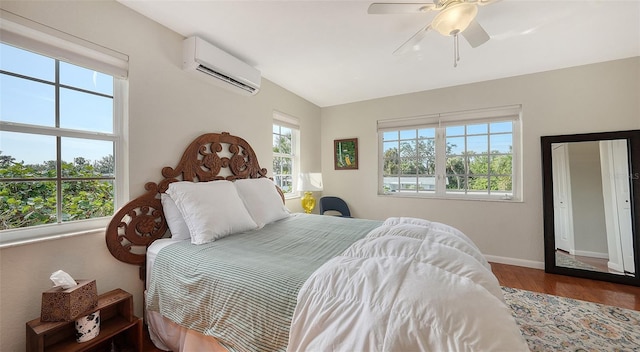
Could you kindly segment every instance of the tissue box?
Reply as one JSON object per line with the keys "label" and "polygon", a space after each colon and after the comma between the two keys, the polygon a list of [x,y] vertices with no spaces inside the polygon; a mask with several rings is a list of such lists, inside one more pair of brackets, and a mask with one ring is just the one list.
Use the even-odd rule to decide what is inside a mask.
{"label": "tissue box", "polygon": [[55,321],[73,321],[84,313],[87,313],[96,308],[98,303],[98,298],[96,284],[95,280],[76,280],[77,286],[66,289],[59,287],[55,287],[42,293],[41,317],[40,320],[48,322]]}

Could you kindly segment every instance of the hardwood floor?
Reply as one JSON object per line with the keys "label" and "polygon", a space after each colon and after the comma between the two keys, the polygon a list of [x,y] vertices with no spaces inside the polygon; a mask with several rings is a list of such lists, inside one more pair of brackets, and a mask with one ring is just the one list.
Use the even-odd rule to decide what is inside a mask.
{"label": "hardwood floor", "polygon": [[[640,287],[631,286],[586,279],[546,273],[542,270],[495,263],[491,263],[493,272],[498,279],[501,285],[515,288],[555,295],[636,310],[640,310]],[[143,347],[145,352],[160,352],[153,345],[147,336]]]}
{"label": "hardwood floor", "polygon": [[636,310],[640,310],[640,287],[612,283],[600,281],[546,273],[542,270],[495,263],[491,263],[493,271],[501,285],[516,288],[582,300]]}

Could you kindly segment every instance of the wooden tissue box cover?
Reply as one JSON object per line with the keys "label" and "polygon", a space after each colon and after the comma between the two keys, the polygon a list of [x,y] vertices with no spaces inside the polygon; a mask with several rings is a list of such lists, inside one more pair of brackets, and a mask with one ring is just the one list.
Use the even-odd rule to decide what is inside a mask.
{"label": "wooden tissue box cover", "polygon": [[65,290],[60,287],[55,287],[42,293],[41,317],[41,321],[51,322],[56,321],[73,321],[84,313],[90,313],[92,309],[96,308],[98,303],[98,298],[96,284],[95,280],[76,280],[78,285]]}

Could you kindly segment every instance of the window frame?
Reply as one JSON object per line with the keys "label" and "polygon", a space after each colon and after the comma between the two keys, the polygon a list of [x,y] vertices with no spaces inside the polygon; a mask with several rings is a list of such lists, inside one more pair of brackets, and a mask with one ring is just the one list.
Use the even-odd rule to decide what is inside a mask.
{"label": "window frame", "polygon": [[299,120],[296,118],[278,111],[274,111],[273,115],[272,130],[272,138],[273,136],[273,127],[276,126],[285,127],[291,129],[292,133],[291,138],[291,154],[288,154],[272,152],[272,159],[271,168],[274,179],[278,175],[274,173],[273,166],[273,158],[280,157],[291,158],[292,162],[292,168],[291,172],[292,182],[292,191],[290,192],[284,193],[285,199],[291,199],[300,197],[300,193],[297,188],[300,160],[300,133]]}
{"label": "window frame", "polygon": [[[378,196],[442,199],[473,200],[495,201],[522,202],[522,186],[521,131],[522,105],[513,105],[493,108],[454,112],[381,120],[377,121],[378,141]],[[485,123],[512,121],[512,191],[510,195],[477,193],[465,193],[451,192],[446,189],[447,174],[445,169],[446,161],[446,127],[464,126]],[[383,136],[385,132],[415,130],[417,131],[421,129],[435,129],[435,188],[434,192],[389,192],[384,190],[384,165],[385,161]],[[420,139],[417,132],[415,141]],[[485,136],[489,137],[491,133],[487,132]]]}
{"label": "window frame", "polygon": [[[3,10],[0,14],[0,33],[3,44],[9,45],[57,60],[103,73],[113,77],[113,132],[109,133],[69,129],[4,121],[0,121],[0,131],[52,136],[58,138],[66,137],[110,141],[114,143],[113,152],[115,167],[113,182],[114,186],[114,212],[127,201],[128,193],[128,150],[126,146],[127,136],[128,77],[128,56],[32,21]],[[7,247],[49,239],[54,239],[88,233],[93,233],[105,228],[112,216],[102,217],[64,222],[59,219],[57,223],[10,229],[0,231],[0,248]],[[58,175],[52,182],[60,182],[62,175]]]}

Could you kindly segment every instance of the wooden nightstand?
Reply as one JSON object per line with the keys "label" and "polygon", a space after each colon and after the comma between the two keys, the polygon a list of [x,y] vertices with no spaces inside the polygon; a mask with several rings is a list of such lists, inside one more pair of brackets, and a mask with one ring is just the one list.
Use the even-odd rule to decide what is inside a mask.
{"label": "wooden nightstand", "polygon": [[133,300],[132,295],[121,289],[116,289],[99,296],[97,310],[100,310],[101,327],[99,335],[91,340],[83,343],[77,343],[75,339],[75,329],[74,322],[41,322],[39,317],[26,323],[26,351],[110,351],[114,345],[116,351],[142,351],[142,329],[143,325],[142,320],[133,314]]}

